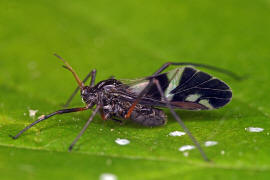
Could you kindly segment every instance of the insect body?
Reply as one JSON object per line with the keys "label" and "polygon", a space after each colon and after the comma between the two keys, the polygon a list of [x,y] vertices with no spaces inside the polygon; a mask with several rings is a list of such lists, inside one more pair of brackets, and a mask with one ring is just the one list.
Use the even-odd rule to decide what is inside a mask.
{"label": "insect body", "polygon": [[[166,63],[156,72],[151,76],[127,83],[111,78],[100,82],[95,85],[96,70],[92,70],[82,82],[75,72],[67,62],[63,60],[60,56],[55,55],[65,63],[65,68],[72,72],[77,82],[78,87],[66,104],[66,107],[80,88],[82,99],[86,106],[83,107],[59,110],[48,115],[43,116],[22,130],[12,138],[16,139],[24,132],[36,124],[57,114],[61,114],[86,110],[93,109],[92,115],[69,148],[70,152],[73,147],[92,121],[95,115],[99,112],[104,120],[109,119],[122,122],[118,119],[129,119],[142,125],[147,126],[158,126],[163,125],[167,122],[167,117],[163,111],[157,107],[167,107],[178,122],[184,129],[198,148],[205,160],[209,160],[197,141],[188,130],[174,110],[176,108],[191,110],[207,110],[219,108],[225,105],[231,100],[232,94],[231,89],[222,81],[192,67],[190,65],[208,68],[225,73],[236,78],[239,77],[229,71],[206,65],[190,63]],[[171,65],[186,65],[164,73],[161,72]],[[89,86],[83,85],[91,76],[91,81]]]}

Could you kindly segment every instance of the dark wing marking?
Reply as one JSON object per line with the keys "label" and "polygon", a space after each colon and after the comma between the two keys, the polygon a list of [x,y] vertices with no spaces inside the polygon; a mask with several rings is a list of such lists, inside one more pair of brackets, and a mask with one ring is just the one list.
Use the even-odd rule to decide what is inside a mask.
{"label": "dark wing marking", "polygon": [[[168,76],[167,78],[167,74],[161,74],[155,78],[158,80],[163,91],[164,92],[167,88],[168,87],[170,82],[169,81]],[[146,95],[147,96],[151,97],[157,100],[161,100],[161,96],[156,86],[154,84],[150,89]]]}
{"label": "dark wing marking", "polygon": [[191,102],[200,104],[207,107],[207,109],[212,109],[221,107],[227,104],[231,99],[232,93],[228,85],[227,85],[222,81],[218,79],[214,78],[205,72],[199,71],[190,67],[185,67],[180,81],[178,86],[176,87],[169,93],[174,95],[171,99],[172,102],[179,102],[177,101],[186,102]]}
{"label": "dark wing marking", "polygon": [[[171,105],[177,108],[192,110],[213,109],[221,107],[227,104],[231,99],[232,95],[231,88],[222,81],[204,72],[198,70],[192,67],[180,67],[159,75],[155,77],[159,82],[166,97],[171,103]],[[149,91],[142,99],[140,103],[149,105],[158,106],[165,106],[164,101],[162,101],[161,96],[158,91],[156,86],[153,86]],[[130,97],[134,98],[148,85],[149,81],[148,79],[142,79],[129,85],[128,91],[131,92]]]}
{"label": "dark wing marking", "polygon": [[186,68],[185,68],[180,81],[179,86],[174,89],[171,93],[175,93],[175,92],[190,88],[194,87],[207,81],[212,78],[211,76],[203,72],[199,71],[199,72],[194,69],[188,67]]}
{"label": "dark wing marking", "polygon": [[[130,84],[126,84],[130,87],[128,89],[132,92],[138,95],[149,83],[149,79],[145,78],[146,79],[138,79],[138,81],[134,80],[124,80]],[[167,74],[161,74],[156,77],[156,78],[159,82],[163,91],[165,91],[167,88],[170,82],[167,76]],[[152,98],[156,100],[161,100],[161,96],[156,86],[153,85],[145,96],[151,97]]]}

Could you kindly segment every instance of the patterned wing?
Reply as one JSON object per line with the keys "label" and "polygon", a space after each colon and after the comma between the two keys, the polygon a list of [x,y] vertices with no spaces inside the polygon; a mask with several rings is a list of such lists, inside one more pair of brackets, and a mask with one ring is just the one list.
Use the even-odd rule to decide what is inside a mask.
{"label": "patterned wing", "polygon": [[[210,109],[214,109],[219,108],[227,104],[231,99],[232,95],[231,88],[222,81],[204,72],[198,70],[192,67],[183,67],[174,69],[166,73],[161,74],[156,77],[160,84],[166,97],[171,103],[175,107],[183,109],[193,110]],[[153,86],[147,94],[146,97],[151,97],[153,100],[163,102],[156,86]],[[129,87],[132,92],[138,93],[148,84],[149,80],[145,80],[131,86]]]}
{"label": "patterned wing", "polygon": [[232,96],[232,92],[228,85],[227,85],[222,81],[204,72],[198,70],[191,67],[184,67],[180,73],[179,84],[172,84],[171,90],[167,90],[165,94],[171,102],[190,102],[202,105],[208,109],[212,109],[219,108],[227,104],[231,100]]}

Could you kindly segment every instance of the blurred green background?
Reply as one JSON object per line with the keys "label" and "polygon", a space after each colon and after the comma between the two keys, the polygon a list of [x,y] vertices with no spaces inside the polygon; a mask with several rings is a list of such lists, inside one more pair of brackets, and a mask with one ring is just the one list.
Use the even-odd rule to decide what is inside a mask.
{"label": "blurred green background", "polygon": [[[270,0],[227,0],[153,1],[122,1],[102,0],[98,1],[42,0],[37,1],[0,0],[0,140],[0,179],[98,179],[102,173],[112,173],[120,179],[203,179],[270,179],[270,150],[269,142],[270,121],[269,71],[270,65]],[[177,137],[167,136],[170,132],[176,130],[183,131],[169,113],[169,122],[165,127],[147,128],[128,122],[123,126],[111,121],[103,122],[98,115],[70,154],[66,150],[88,118],[91,111],[58,116],[36,126],[15,141],[7,135],[14,134],[34,120],[28,116],[28,109],[39,109],[37,116],[58,110],[76,86],[74,79],[69,72],[61,68],[62,63],[51,54],[56,53],[64,57],[73,67],[82,79],[92,68],[98,69],[97,82],[113,75],[117,78],[135,78],[150,75],[167,61],[188,61],[218,66],[249,77],[245,80],[240,82],[220,73],[205,70],[227,82],[233,88],[233,100],[229,105],[219,110],[204,112],[189,112],[181,110],[177,111],[193,134],[202,144],[209,140],[217,141],[219,145],[203,148],[214,163],[205,163],[196,149],[190,151],[187,158],[178,149],[181,145],[193,144],[187,136]],[[118,138],[128,138],[131,143],[126,146],[119,146],[114,141]],[[244,130],[248,127],[260,127],[265,129],[260,133],[251,133]],[[78,95],[72,103],[73,107],[82,106],[81,98]],[[225,152],[222,156],[221,151]]]}

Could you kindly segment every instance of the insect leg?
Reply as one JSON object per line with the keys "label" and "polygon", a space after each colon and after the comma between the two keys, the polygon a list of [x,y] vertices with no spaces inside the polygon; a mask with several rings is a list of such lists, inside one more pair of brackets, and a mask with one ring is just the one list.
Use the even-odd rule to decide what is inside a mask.
{"label": "insect leg", "polygon": [[96,69],[93,69],[91,72],[91,76],[90,87],[94,87],[95,83],[96,75]]}
{"label": "insect leg", "polygon": [[136,99],[132,104],[127,113],[125,116],[126,120],[127,119],[131,116],[131,114],[135,107],[139,102],[144,95],[147,94],[150,89],[154,83],[153,82],[153,78],[151,78],[148,84],[139,94]]}
{"label": "insect leg", "polygon": [[83,111],[89,109],[86,107],[79,107],[81,108],[77,108],[65,109],[59,110],[50,114],[43,116],[31,124],[26,127],[22,130],[16,135],[14,136],[10,136],[14,139],[16,139],[23,133],[27,130],[31,128],[33,126],[40,122],[49,118],[57,114],[61,114],[74,112]]}
{"label": "insect leg", "polygon": [[79,139],[85,131],[89,125],[90,123],[93,119],[97,112],[99,111],[100,107],[101,106],[97,106],[93,112],[91,116],[84,126],[83,128],[72,143],[69,147],[69,151],[71,151],[74,146]]}
{"label": "insect leg", "polygon": [[162,98],[165,102],[171,113],[178,122],[180,125],[188,135],[191,139],[200,152],[202,156],[205,161],[210,161],[208,157],[206,155],[199,143],[196,139],[191,133],[187,127],[185,125],[178,115],[176,113],[169,102],[165,96],[163,91],[158,80],[154,79],[154,82],[157,87]]}
{"label": "insect leg", "polygon": [[242,77],[241,77],[234,73],[228,70],[221,68],[209,65],[196,63],[183,62],[181,63],[173,62],[169,62],[164,64],[163,64],[160,69],[156,71],[153,75],[149,77],[149,78],[153,77],[152,78],[157,76],[158,75],[163,71],[169,67],[171,65],[178,66],[185,65],[189,65],[197,67],[201,67],[213,70],[221,73],[226,74],[237,80],[241,80],[244,78]]}
{"label": "insect leg", "polygon": [[[94,68],[92,71],[88,73],[86,77],[84,78],[83,83],[85,83],[89,78],[90,77],[91,77],[90,86],[91,87],[93,87],[95,83],[96,71]],[[67,101],[64,105],[63,107],[68,107],[70,103],[79,90],[80,88],[78,85],[77,87],[71,95]]]}

